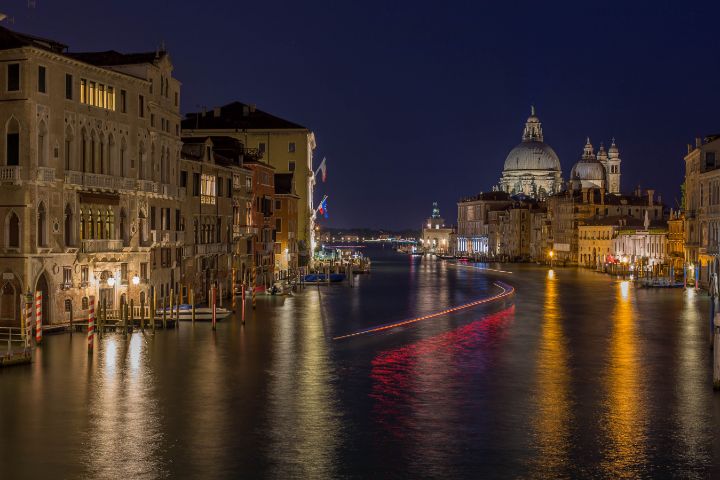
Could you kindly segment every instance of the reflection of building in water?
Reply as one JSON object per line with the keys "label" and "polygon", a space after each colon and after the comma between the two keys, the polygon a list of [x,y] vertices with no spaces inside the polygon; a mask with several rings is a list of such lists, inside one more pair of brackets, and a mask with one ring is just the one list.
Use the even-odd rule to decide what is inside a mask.
{"label": "reflection of building in water", "polygon": [[569,430],[571,410],[569,387],[570,381],[566,341],[562,325],[562,320],[558,304],[559,300],[554,272],[550,270],[545,282],[545,295],[542,328],[537,365],[538,412],[535,416],[534,429],[536,434],[538,451],[534,465],[540,475],[549,478],[561,478],[564,470],[567,466],[566,462],[570,446]]}
{"label": "reflection of building in water", "polygon": [[437,202],[433,202],[433,209],[431,217],[428,218],[423,226],[423,236],[422,240],[423,246],[423,250],[428,253],[446,254],[450,251],[454,235],[454,231],[452,227],[446,227],[443,219],[440,215],[439,208]]}

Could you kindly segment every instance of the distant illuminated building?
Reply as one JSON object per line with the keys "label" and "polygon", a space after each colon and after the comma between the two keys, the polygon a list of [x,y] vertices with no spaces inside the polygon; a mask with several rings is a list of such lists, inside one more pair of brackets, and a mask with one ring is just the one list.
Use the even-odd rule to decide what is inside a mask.
{"label": "distant illuminated building", "polygon": [[433,202],[432,216],[428,218],[423,226],[423,234],[422,241],[423,249],[426,253],[447,254],[451,249],[451,244],[454,231],[451,227],[446,227],[443,219],[440,214],[437,202]]}
{"label": "distant illuminated building", "polygon": [[545,143],[541,123],[535,113],[535,108],[531,106],[531,113],[526,122],[522,137],[522,142],[510,151],[506,158],[503,171],[498,185],[498,189],[511,195],[523,194],[540,200],[547,196],[561,191],[563,183],[560,160],[552,147]]}

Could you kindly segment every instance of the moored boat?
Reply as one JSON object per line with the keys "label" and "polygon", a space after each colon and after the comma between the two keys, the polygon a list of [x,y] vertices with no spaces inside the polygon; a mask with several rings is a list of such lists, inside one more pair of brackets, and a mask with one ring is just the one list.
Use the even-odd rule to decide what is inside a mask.
{"label": "moored boat", "polygon": [[[304,276],[304,282],[310,284],[317,284],[328,283],[328,279],[326,274],[309,274]],[[330,273],[329,276],[329,282],[332,283],[340,282],[346,279],[346,274],[336,273]]]}
{"label": "moored boat", "polygon": [[[212,321],[212,307],[195,307],[195,321]],[[192,321],[192,305],[188,304],[180,304],[179,309],[178,316],[181,321]],[[229,317],[233,312],[229,310],[221,307],[216,307],[216,320],[219,321]],[[169,307],[165,310],[167,316],[173,315],[174,316],[178,307],[173,307],[172,312]],[[156,317],[162,317],[163,310],[159,309],[156,313]]]}

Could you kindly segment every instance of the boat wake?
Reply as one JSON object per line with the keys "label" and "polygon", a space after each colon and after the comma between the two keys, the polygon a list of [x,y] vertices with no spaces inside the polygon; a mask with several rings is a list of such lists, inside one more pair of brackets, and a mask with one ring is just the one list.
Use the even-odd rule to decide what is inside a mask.
{"label": "boat wake", "polygon": [[461,305],[415,318],[393,323],[385,324],[365,329],[355,332],[335,337],[332,340],[340,340],[378,332],[412,324],[470,308],[489,303],[508,297],[514,294],[516,288],[502,282],[495,282],[493,285],[501,290],[498,294]]}

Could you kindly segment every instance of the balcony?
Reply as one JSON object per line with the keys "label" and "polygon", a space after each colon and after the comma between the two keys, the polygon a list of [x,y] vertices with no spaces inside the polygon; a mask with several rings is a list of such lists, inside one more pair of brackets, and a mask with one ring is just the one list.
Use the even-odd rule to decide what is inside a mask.
{"label": "balcony", "polygon": [[51,167],[38,167],[36,173],[36,180],[42,182],[55,182],[55,169]]}
{"label": "balcony", "polygon": [[256,235],[258,231],[256,227],[249,226],[245,225],[233,225],[233,232],[234,236],[238,237],[242,237]]}
{"label": "balcony", "polygon": [[2,166],[0,169],[0,181],[7,182],[19,182],[21,178],[21,166]]}
{"label": "balcony", "polygon": [[81,249],[82,253],[92,253],[115,252],[119,252],[123,250],[123,240],[98,239],[96,240],[82,240]]}
{"label": "balcony", "polygon": [[159,191],[158,184],[152,181],[148,180],[137,180],[137,189],[142,192],[151,193],[158,193]]}
{"label": "balcony", "polygon": [[114,182],[114,186],[116,190],[127,190],[134,191],[136,188],[136,183],[135,179],[130,178],[118,177],[113,177]]}
{"label": "balcony", "polygon": [[85,173],[83,176],[83,185],[89,188],[110,189],[110,190],[114,189],[114,181],[115,177],[109,175],[90,173]]}
{"label": "balcony", "polygon": [[209,244],[199,244],[195,246],[195,254],[198,255],[219,254],[228,252],[228,245],[223,243],[211,243]]}
{"label": "balcony", "polygon": [[83,186],[83,175],[81,172],[73,171],[65,171],[65,184],[70,185]]}

